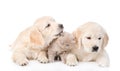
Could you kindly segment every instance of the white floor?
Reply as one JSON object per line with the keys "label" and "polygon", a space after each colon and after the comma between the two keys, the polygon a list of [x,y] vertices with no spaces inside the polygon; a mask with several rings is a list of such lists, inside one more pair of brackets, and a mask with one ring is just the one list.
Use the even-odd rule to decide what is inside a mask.
{"label": "white floor", "polygon": [[[119,27],[120,21],[120,1],[118,0],[73,0],[37,0],[0,0],[0,71],[120,71],[120,26]],[[60,62],[50,63],[46,64],[42,64],[37,61],[30,61],[28,65],[24,67],[19,66],[12,62],[11,57],[12,51],[11,51],[9,46],[16,38],[19,33],[27,27],[33,24],[35,20],[39,17],[43,17],[41,16],[51,16],[55,18],[56,20],[57,21],[63,24],[65,28],[64,30],[70,32],[74,31],[77,27],[86,22],[91,21],[99,23],[99,24],[105,28],[108,34],[110,39],[108,45],[105,49],[106,49],[110,58],[110,67],[106,68],[97,66],[95,63],[79,63],[77,66],[73,67],[68,66]]]}

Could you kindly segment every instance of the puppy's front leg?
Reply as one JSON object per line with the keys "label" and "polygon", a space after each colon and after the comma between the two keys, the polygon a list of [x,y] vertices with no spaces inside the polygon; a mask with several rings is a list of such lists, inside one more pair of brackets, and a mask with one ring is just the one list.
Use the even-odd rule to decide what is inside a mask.
{"label": "puppy's front leg", "polygon": [[69,53],[66,58],[66,64],[70,66],[74,66],[78,64],[78,62],[76,56],[73,54]]}
{"label": "puppy's front leg", "polygon": [[48,63],[47,52],[45,51],[40,51],[38,56],[37,60],[42,63]]}
{"label": "puppy's front leg", "polygon": [[54,60],[56,53],[53,51],[49,51],[48,49],[48,56],[49,62],[54,62]]}
{"label": "puppy's front leg", "polygon": [[96,62],[97,62],[99,66],[105,67],[109,67],[110,62],[109,59],[109,58],[105,50],[97,57]]}

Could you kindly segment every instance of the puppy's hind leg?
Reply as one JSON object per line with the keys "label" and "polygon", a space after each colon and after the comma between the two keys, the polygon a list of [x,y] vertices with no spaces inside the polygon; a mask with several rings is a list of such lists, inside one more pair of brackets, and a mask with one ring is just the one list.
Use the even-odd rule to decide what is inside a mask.
{"label": "puppy's hind leg", "polygon": [[18,50],[14,51],[14,52],[12,56],[13,61],[21,66],[24,66],[28,64],[28,58],[27,60],[26,56],[23,51],[19,50]]}

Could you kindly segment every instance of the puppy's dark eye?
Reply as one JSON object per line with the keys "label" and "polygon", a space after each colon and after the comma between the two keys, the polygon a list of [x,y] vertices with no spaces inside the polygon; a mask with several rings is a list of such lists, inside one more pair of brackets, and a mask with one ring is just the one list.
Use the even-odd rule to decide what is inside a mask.
{"label": "puppy's dark eye", "polygon": [[99,37],[98,40],[101,40],[101,37]]}
{"label": "puppy's dark eye", "polygon": [[47,24],[46,28],[50,27],[50,24]]}
{"label": "puppy's dark eye", "polygon": [[90,37],[85,37],[90,40],[92,38]]}

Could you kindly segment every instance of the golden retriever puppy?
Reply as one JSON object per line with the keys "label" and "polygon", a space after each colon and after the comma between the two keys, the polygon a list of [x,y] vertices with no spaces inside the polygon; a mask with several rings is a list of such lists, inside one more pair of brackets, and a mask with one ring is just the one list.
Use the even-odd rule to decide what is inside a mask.
{"label": "golden retriever puppy", "polygon": [[61,33],[63,34],[53,42],[48,49],[48,57],[50,62],[54,62],[54,60],[56,56],[60,56],[61,60],[65,63],[66,63],[65,58],[66,60],[66,55],[70,53],[69,52],[75,47],[75,40],[72,34],[71,34],[67,32],[63,32],[65,33]]}
{"label": "golden retriever puppy", "polygon": [[56,23],[54,19],[52,17],[46,16],[41,18],[40,18],[30,27],[29,27],[20,33],[16,40],[15,41],[11,46],[12,46],[14,51],[13,52],[12,58],[14,62],[22,66],[26,65],[28,64],[28,60],[31,59],[36,59],[42,63],[47,63],[48,61],[47,54],[46,52],[47,48],[51,42],[55,39],[59,37],[63,30],[63,25],[61,24]]}
{"label": "golden retriever puppy", "polygon": [[[109,59],[107,54],[104,48],[105,48],[108,42],[108,36],[105,30],[98,24],[94,22],[89,22],[85,24],[84,24],[78,28],[73,32],[73,34],[76,39],[77,44],[77,48],[73,49],[72,52],[72,53],[76,55],[74,56],[75,55],[70,56],[72,55],[68,55],[68,60],[70,64],[69,58],[70,59],[74,57],[76,56],[76,57],[79,61],[88,62],[90,61],[97,62],[98,65],[105,67],[109,66]],[[76,62],[74,61],[73,61],[71,62]]]}

